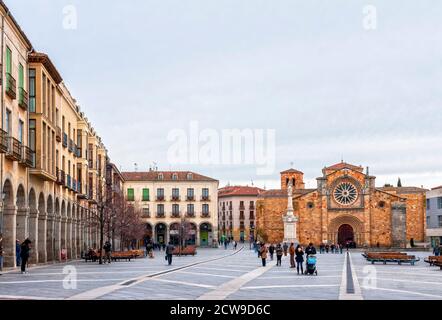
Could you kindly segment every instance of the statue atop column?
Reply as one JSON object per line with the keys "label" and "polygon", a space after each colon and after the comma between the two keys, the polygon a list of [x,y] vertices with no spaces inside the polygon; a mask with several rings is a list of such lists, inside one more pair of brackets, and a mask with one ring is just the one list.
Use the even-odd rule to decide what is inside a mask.
{"label": "statue atop column", "polygon": [[286,214],[283,216],[284,228],[284,242],[289,244],[293,242],[293,243],[298,244],[297,233],[297,226],[298,218],[294,215],[293,202],[293,185],[291,180],[288,185],[288,202]]}

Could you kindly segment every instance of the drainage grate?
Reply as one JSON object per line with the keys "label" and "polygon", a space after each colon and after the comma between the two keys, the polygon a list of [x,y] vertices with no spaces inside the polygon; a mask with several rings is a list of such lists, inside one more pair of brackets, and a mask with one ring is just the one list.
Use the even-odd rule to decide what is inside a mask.
{"label": "drainage grate", "polygon": [[353,278],[351,266],[349,253],[347,251],[347,286],[346,290],[348,294],[354,294],[355,292]]}

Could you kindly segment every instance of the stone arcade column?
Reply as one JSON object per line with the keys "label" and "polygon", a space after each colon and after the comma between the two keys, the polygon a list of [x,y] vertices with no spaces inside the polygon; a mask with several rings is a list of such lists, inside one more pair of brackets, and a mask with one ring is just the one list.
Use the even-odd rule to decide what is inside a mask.
{"label": "stone arcade column", "polygon": [[17,210],[16,225],[16,237],[20,242],[21,244],[29,235],[28,224],[29,212],[28,208],[20,208]]}
{"label": "stone arcade column", "polygon": [[69,217],[67,218],[66,219],[66,245],[65,245],[67,252],[67,259],[72,259],[72,219],[73,218]]}
{"label": "stone arcade column", "polygon": [[5,205],[3,208],[3,224],[4,222],[3,231],[3,251],[4,267],[15,267],[16,265],[16,232],[16,223],[17,207],[14,205]]}
{"label": "stone arcade column", "polygon": [[38,217],[39,213],[38,209],[30,209],[29,218],[29,237],[32,242],[31,247],[32,245],[32,248],[30,258],[30,263],[37,264],[39,261],[39,250],[40,241],[38,231],[39,226],[38,221],[39,223]]}
{"label": "stone arcade column", "polygon": [[46,262],[51,261],[55,261],[55,235],[56,237],[55,228],[55,217],[51,215],[47,215],[46,218]]}
{"label": "stone arcade column", "polygon": [[38,216],[38,226],[37,230],[38,234],[38,247],[34,245],[34,248],[38,249],[38,263],[46,263],[47,261],[47,216],[45,212],[41,212]]}
{"label": "stone arcade column", "polygon": [[53,247],[54,252],[53,254],[54,258],[54,262],[60,260],[61,254],[61,222],[62,218],[60,216],[56,216],[54,219],[54,228],[53,232],[54,236],[54,249]]}
{"label": "stone arcade column", "polygon": [[292,182],[290,181],[288,188],[288,202],[287,211],[285,215],[283,216],[284,228],[284,242],[288,243],[289,244],[293,242],[296,246],[299,242],[297,236],[297,225],[298,217],[294,216],[292,188]]}
{"label": "stone arcade column", "polygon": [[77,219],[75,218],[73,218],[71,222],[71,231],[72,229],[71,244],[72,249],[71,252],[71,259],[76,259],[77,257]]}

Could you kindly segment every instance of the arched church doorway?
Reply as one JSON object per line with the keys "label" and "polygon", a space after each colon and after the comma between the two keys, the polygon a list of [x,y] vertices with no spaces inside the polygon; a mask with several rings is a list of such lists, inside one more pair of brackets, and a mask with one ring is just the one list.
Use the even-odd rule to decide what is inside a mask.
{"label": "arched church doorway", "polygon": [[352,247],[355,241],[355,240],[353,227],[348,224],[344,224],[340,226],[338,230],[338,243],[344,246],[348,244]]}

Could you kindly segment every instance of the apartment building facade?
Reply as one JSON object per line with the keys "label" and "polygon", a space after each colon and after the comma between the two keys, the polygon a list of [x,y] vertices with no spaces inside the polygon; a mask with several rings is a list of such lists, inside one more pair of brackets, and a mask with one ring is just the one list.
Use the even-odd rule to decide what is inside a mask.
{"label": "apartment building facade", "polygon": [[253,241],[255,237],[256,201],[259,194],[265,190],[256,187],[242,186],[226,186],[218,190],[218,217],[220,234],[238,241]]}
{"label": "apartment building facade", "polygon": [[101,140],[67,89],[60,74],[48,56],[43,53],[36,52],[4,3],[0,0],[0,13],[2,21],[1,38],[2,65],[1,98],[2,117],[0,135],[0,150],[1,208],[0,231],[3,237],[4,267],[14,267],[16,258],[15,247],[16,240],[22,241],[27,238],[31,238],[33,249],[29,263],[43,263],[77,258],[87,248],[97,246],[99,233],[97,224],[98,204],[103,202],[106,177],[106,166],[107,152]]}
{"label": "apartment building facade", "polygon": [[426,214],[427,236],[429,241],[433,246],[442,244],[442,186],[438,186],[426,192]]}
{"label": "apartment building facade", "polygon": [[217,243],[218,235],[217,205],[218,193],[217,193],[219,181],[193,172],[173,171],[150,171],[148,172],[123,172],[124,184],[124,191],[127,202],[141,212],[146,229],[145,241],[151,240],[159,244],[165,244],[170,241],[175,244],[184,243],[191,245],[206,246],[212,246]]}

